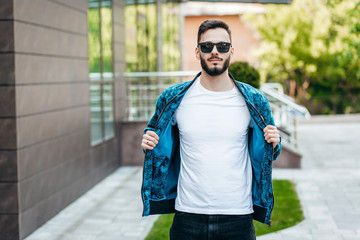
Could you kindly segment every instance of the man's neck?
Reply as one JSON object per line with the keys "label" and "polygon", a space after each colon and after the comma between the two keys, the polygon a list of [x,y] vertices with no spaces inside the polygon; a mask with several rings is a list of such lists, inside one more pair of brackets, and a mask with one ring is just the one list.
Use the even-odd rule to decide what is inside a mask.
{"label": "man's neck", "polygon": [[228,70],[221,74],[216,76],[211,76],[207,74],[203,69],[200,78],[200,82],[203,87],[211,91],[213,91],[218,92],[231,90],[234,86],[234,84],[232,80],[229,76],[228,74]]}

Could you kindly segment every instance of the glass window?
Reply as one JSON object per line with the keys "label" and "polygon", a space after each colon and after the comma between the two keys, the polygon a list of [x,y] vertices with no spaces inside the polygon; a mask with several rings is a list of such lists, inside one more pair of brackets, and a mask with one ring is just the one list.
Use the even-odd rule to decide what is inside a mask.
{"label": "glass window", "polygon": [[[128,72],[179,71],[181,62],[179,45],[180,41],[180,21],[178,1],[162,0],[160,5],[157,5],[155,0],[126,0],[125,13],[125,30],[126,28],[125,41],[126,49],[132,49],[125,52],[126,68],[127,73]],[[156,100],[166,84],[173,83],[173,78],[159,78],[147,76],[148,77],[130,78],[127,79],[127,109],[128,119],[136,121],[141,120],[147,120],[152,116]],[[157,57],[162,58],[159,62]],[[161,24],[156,21],[161,20]]]}
{"label": "glass window", "polygon": [[115,135],[114,131],[113,88],[114,83],[113,78],[113,47],[112,10],[112,2],[109,0],[89,0],[88,19],[89,64],[90,74],[89,73],[90,83],[91,137],[91,144],[93,145],[98,144],[106,140],[111,138]]}

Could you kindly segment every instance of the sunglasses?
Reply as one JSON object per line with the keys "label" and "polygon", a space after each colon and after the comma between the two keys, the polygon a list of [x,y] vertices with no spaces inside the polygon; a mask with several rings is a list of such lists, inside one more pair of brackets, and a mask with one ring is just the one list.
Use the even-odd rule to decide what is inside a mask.
{"label": "sunglasses", "polygon": [[216,43],[206,42],[203,42],[198,44],[200,47],[201,52],[205,53],[209,53],[212,52],[214,45],[216,45],[217,51],[220,53],[225,53],[229,52],[231,45],[231,43],[227,42],[220,42]]}

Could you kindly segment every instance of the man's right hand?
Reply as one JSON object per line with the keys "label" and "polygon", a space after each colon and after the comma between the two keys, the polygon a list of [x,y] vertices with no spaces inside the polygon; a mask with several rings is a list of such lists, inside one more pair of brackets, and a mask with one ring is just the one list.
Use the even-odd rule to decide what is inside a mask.
{"label": "man's right hand", "polygon": [[149,130],[143,135],[142,144],[141,142],[141,147],[146,150],[151,150],[158,144],[159,138],[159,136],[153,131]]}

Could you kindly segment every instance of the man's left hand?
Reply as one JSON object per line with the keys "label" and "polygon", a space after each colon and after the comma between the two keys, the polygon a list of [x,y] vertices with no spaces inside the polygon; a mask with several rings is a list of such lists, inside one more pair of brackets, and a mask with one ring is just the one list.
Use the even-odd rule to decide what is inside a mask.
{"label": "man's left hand", "polygon": [[274,148],[275,148],[280,141],[280,135],[279,131],[276,126],[268,125],[264,128],[264,135],[265,139],[268,143],[272,143]]}

